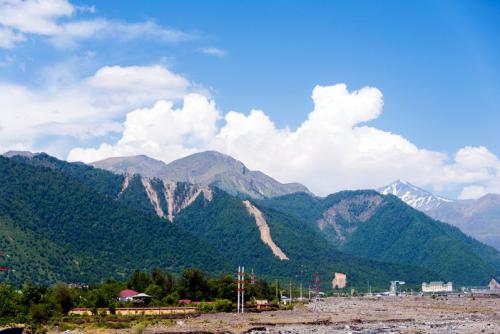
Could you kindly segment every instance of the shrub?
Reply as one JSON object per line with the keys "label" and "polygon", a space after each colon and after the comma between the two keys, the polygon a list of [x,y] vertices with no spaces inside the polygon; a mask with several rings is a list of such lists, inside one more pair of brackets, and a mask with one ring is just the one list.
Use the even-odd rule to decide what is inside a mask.
{"label": "shrub", "polygon": [[217,299],[214,304],[214,307],[215,311],[220,312],[231,312],[233,307],[232,308],[232,303],[230,300],[224,299]]}

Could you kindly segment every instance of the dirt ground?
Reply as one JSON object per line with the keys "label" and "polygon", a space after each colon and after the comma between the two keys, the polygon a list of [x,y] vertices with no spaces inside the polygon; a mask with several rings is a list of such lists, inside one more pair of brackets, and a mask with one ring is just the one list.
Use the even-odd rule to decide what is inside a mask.
{"label": "dirt ground", "polygon": [[168,325],[161,324],[143,329],[143,333],[251,333],[255,334],[272,333],[288,334],[301,333],[361,333],[365,334],[390,333],[500,333],[500,298],[467,298],[449,297],[445,299],[433,299],[429,297],[386,297],[374,298],[360,297],[358,298],[331,298],[311,304],[298,306],[292,311],[280,311],[259,313],[233,314],[227,313],[207,314],[194,318],[175,321]]}

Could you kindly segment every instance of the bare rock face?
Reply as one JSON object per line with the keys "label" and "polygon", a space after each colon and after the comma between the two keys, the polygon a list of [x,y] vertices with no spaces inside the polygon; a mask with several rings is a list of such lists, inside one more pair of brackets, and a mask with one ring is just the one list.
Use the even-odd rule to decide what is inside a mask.
{"label": "bare rock face", "polygon": [[178,183],[174,182],[166,183],[159,179],[140,176],[139,174],[131,175],[127,174],[124,178],[122,188],[117,198],[125,195],[134,179],[139,179],[141,189],[145,194],[152,208],[158,217],[167,219],[172,223],[176,215],[182,210],[191,205],[201,194],[206,201],[211,201],[213,196],[212,190],[208,187],[201,187],[197,185],[188,183]]}
{"label": "bare rock face", "polygon": [[261,211],[257,208],[249,201],[245,200],[243,202],[249,214],[253,216],[255,219],[256,224],[259,229],[262,242],[268,246],[272,250],[273,254],[281,260],[289,260],[289,258],[273,240],[271,236],[271,232],[269,227],[264,216]]}
{"label": "bare rock face", "polygon": [[159,178],[165,182],[184,182],[196,184],[202,187],[215,186],[233,195],[243,195],[255,198],[268,198],[298,192],[310,193],[306,187],[297,183],[283,184],[259,171],[251,171],[241,162],[227,155],[214,151],[207,151],[188,156],[174,161],[168,164],[145,156],[135,156],[111,158],[92,163],[93,166],[118,173],[133,174],[141,174],[142,176]]}
{"label": "bare rock face", "polygon": [[[375,194],[361,194],[349,198],[343,199],[329,207],[326,211],[323,212],[322,217],[317,222],[319,228],[328,235],[328,238],[336,244],[341,245],[346,241],[348,236],[354,232],[360,224],[368,220],[376,211],[381,204],[383,200],[382,196]],[[330,228],[330,231],[324,231]]]}

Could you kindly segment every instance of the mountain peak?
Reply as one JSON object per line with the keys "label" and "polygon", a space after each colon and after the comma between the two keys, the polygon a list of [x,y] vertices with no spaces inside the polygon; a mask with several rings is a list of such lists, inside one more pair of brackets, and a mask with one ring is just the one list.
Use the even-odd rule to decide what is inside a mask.
{"label": "mountain peak", "polygon": [[306,187],[297,183],[284,184],[259,171],[251,171],[240,161],[228,155],[215,151],[204,151],[184,157],[167,164],[160,161],[144,156],[120,157],[111,158],[92,163],[96,167],[112,171],[116,173],[139,174],[150,177],[155,177],[165,181],[186,182],[203,186],[215,186],[231,194],[249,196],[253,198],[266,198],[298,192],[310,193]]}
{"label": "mountain peak", "polygon": [[40,153],[35,153],[28,151],[19,151],[11,150],[6,152],[1,156],[8,158],[11,158],[15,156],[20,156],[28,158],[32,158]]}
{"label": "mountain peak", "polygon": [[412,184],[405,180],[398,179],[398,180],[385,187],[380,188],[376,191],[384,195],[390,194],[399,197],[403,201],[414,208],[423,211],[428,211],[436,209],[446,202],[453,202],[451,200],[435,195],[426,190]]}

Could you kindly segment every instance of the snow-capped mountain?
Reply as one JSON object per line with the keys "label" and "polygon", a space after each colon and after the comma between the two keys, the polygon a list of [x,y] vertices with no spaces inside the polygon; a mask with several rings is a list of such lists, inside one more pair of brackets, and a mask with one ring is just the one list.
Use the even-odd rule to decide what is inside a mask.
{"label": "snow-capped mountain", "polygon": [[406,181],[402,180],[398,180],[393,183],[385,187],[379,188],[378,192],[385,195],[390,194],[397,196],[403,201],[414,208],[424,212],[434,210],[440,207],[444,203],[454,202],[452,200],[437,196],[423,189],[413,185]]}

